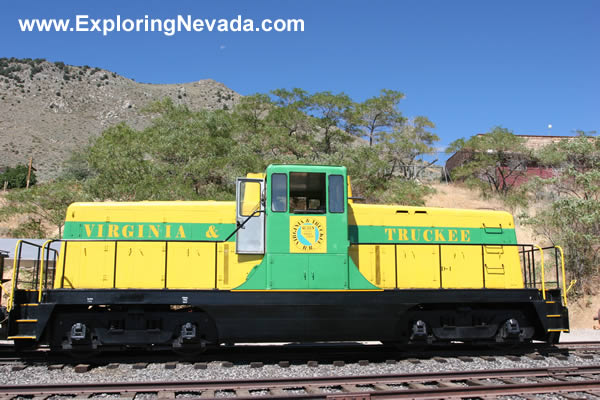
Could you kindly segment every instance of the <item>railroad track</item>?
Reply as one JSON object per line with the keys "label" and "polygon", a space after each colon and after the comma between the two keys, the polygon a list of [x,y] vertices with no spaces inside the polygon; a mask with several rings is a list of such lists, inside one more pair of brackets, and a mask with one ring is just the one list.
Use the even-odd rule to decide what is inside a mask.
{"label": "railroad track", "polygon": [[559,349],[576,350],[596,350],[600,351],[600,341],[583,341],[581,342],[568,342],[555,344],[554,347]]}
{"label": "railroad track", "polygon": [[555,393],[567,394],[572,393],[584,393],[595,396],[600,395],[600,366],[581,366],[577,367],[513,369],[385,375],[274,379],[253,381],[245,380],[157,382],[142,382],[30,385],[0,385],[0,393],[5,399],[20,396],[76,396],[80,398],[102,395],[117,395],[132,399],[139,393],[155,395],[161,398],[175,398],[182,395],[191,398],[213,399],[226,396],[245,399],[265,397],[271,399],[357,399],[380,398],[454,398],[469,397]]}
{"label": "railroad track", "polygon": [[465,361],[475,358],[482,358],[488,361],[498,357],[504,357],[516,362],[523,357],[538,359],[553,357],[565,359],[570,355],[592,360],[594,354],[600,355],[600,342],[582,342],[580,343],[565,343],[553,346],[539,343],[507,349],[494,349],[462,345],[438,346],[419,351],[409,348],[401,350],[392,347],[379,345],[333,344],[323,344],[316,346],[297,345],[283,346],[246,346],[224,347],[214,351],[192,357],[187,357],[168,352],[147,352],[105,353],[78,358],[63,354],[50,352],[46,349],[22,353],[8,352],[0,352],[0,365],[66,365],[87,364],[91,367],[112,364],[128,364],[145,363],[150,364],[186,362],[205,363],[220,361],[226,366],[250,364],[256,362],[263,364],[276,364],[283,360],[291,364],[319,363],[324,364],[337,364],[366,362],[375,363],[389,363],[400,360],[422,360],[433,359],[441,362],[445,359],[458,358]]}

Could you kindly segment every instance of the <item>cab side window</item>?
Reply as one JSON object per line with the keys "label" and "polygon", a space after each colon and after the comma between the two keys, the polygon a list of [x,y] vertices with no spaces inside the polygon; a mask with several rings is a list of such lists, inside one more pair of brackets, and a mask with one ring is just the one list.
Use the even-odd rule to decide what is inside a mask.
{"label": "cab side window", "polygon": [[344,181],[342,175],[329,175],[329,211],[332,213],[344,213]]}
{"label": "cab side window", "polygon": [[277,212],[285,212],[287,209],[287,178],[286,174],[280,173],[276,173],[271,175],[271,181],[272,179],[271,188],[271,207],[272,211]]}

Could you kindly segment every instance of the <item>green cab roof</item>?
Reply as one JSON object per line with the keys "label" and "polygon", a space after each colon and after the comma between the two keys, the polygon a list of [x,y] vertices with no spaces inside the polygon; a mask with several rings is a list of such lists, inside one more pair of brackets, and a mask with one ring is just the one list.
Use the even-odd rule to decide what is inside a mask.
{"label": "green cab roof", "polygon": [[267,174],[274,173],[301,172],[314,172],[334,174],[338,174],[347,175],[347,168],[343,166],[317,165],[293,164],[272,164],[267,167],[266,172]]}

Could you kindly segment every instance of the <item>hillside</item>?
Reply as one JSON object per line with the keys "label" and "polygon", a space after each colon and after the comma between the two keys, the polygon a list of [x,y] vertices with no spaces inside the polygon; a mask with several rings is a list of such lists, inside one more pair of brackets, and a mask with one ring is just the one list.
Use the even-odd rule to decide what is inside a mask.
{"label": "hillside", "polygon": [[83,146],[109,126],[122,122],[139,129],[148,125],[151,116],[140,112],[146,106],[153,101],[169,97],[177,104],[184,104],[192,110],[207,109],[231,109],[239,100],[241,96],[224,85],[210,79],[180,84],[149,84],[139,83],[107,70],[85,66],[70,66],[59,62],[53,63],[39,59],[33,60],[4,59],[0,59],[0,149],[2,156],[0,167],[29,162],[29,157],[33,157],[39,179],[46,180],[57,174],[64,158],[73,150]]}
{"label": "hillside", "polygon": [[[500,210],[509,212],[514,215],[518,215],[520,211],[515,212],[508,207],[500,200],[496,198],[485,199],[481,197],[478,190],[470,189],[458,183],[446,184],[438,183],[431,186],[437,191],[425,198],[425,205],[431,207],[472,209],[491,210]],[[515,217],[517,240],[520,243],[536,243],[544,245],[550,244],[543,242],[543,238],[537,238],[530,227],[519,224],[518,218]]]}

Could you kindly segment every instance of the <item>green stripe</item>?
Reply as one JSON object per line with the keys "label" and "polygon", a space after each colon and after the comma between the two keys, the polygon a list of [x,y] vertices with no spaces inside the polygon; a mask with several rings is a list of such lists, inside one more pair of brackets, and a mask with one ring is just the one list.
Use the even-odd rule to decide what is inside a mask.
{"label": "green stripe", "polygon": [[[149,222],[93,222],[66,221],[64,229],[64,239],[116,240],[153,240],[162,241],[166,240],[181,241],[224,241],[236,228],[235,224],[183,223]],[[234,236],[228,241],[236,241]]]}
{"label": "green stripe", "polygon": [[[64,229],[64,239],[119,240],[156,240],[161,241],[168,240],[223,241],[235,230],[235,224],[182,223],[138,222],[84,222],[66,221]],[[516,235],[514,229],[497,228],[430,227],[390,226],[363,226],[349,225],[349,241],[354,244],[381,243],[459,243],[486,244],[516,244]],[[229,241],[235,241],[234,235]]]}
{"label": "green stripe", "polygon": [[451,243],[458,244],[462,243],[481,244],[517,244],[515,229],[498,228],[436,227],[385,226],[363,226],[349,225],[349,239],[352,244],[385,243]]}

